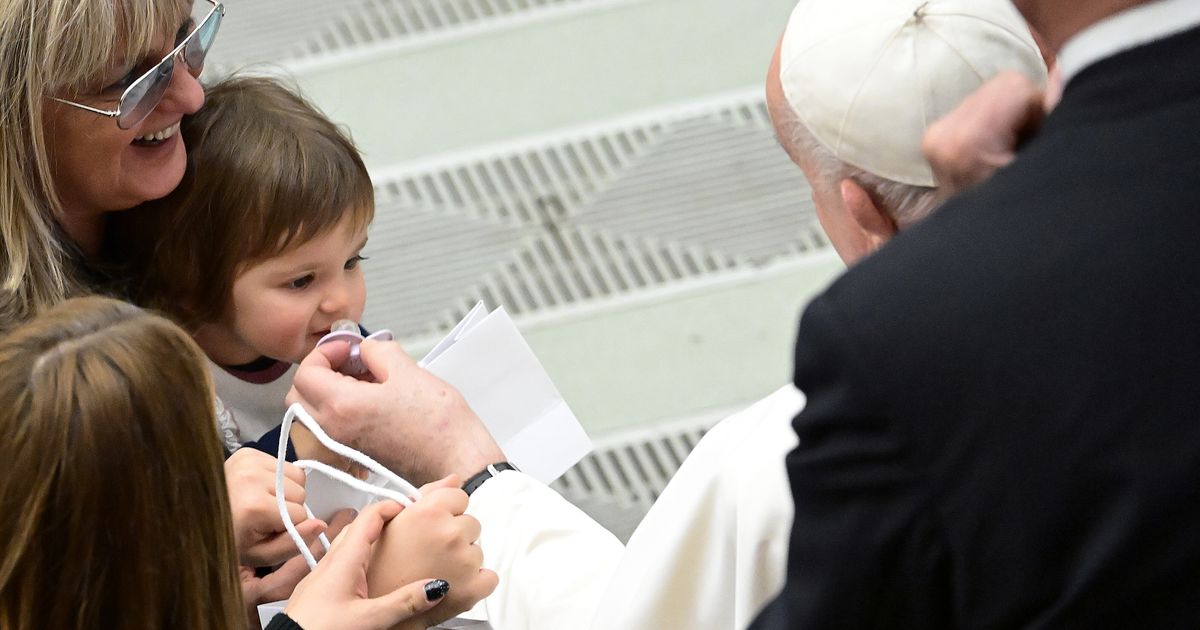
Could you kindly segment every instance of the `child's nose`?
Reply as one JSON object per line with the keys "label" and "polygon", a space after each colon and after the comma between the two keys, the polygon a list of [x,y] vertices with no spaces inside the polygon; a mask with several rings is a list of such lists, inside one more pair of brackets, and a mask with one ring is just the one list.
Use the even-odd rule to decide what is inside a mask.
{"label": "child's nose", "polygon": [[339,314],[345,311],[348,307],[350,291],[345,287],[338,285],[330,290],[325,296],[321,306],[322,311],[329,314]]}

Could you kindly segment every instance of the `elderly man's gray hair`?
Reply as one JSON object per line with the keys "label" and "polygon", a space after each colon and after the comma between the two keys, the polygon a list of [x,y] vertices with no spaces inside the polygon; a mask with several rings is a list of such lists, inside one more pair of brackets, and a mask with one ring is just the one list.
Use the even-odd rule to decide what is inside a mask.
{"label": "elderly man's gray hair", "polygon": [[801,157],[811,164],[821,182],[809,182],[815,185],[837,187],[840,181],[847,178],[853,180],[867,192],[881,209],[889,214],[899,227],[906,227],[926,217],[937,205],[936,188],[907,184],[887,179],[848,164],[837,158],[831,150],[817,140],[798,118],[793,110],[789,107],[775,114],[783,120],[775,120],[781,143],[790,155]]}

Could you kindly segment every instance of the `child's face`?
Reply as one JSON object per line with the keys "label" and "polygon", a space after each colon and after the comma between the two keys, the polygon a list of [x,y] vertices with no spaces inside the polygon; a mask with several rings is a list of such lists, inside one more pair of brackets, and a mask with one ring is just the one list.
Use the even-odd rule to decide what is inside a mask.
{"label": "child's face", "polygon": [[348,218],[331,231],[275,257],[258,263],[244,270],[234,282],[231,306],[222,319],[203,334],[205,350],[218,364],[233,365],[249,362],[263,356],[295,363],[300,362],[338,319],[360,321],[365,305],[366,293],[360,253],[366,242],[366,228],[354,231]]}

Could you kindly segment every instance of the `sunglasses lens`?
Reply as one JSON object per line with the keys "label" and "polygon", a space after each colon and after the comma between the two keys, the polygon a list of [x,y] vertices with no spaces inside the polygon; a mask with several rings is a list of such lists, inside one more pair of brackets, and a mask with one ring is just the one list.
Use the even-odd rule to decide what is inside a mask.
{"label": "sunglasses lens", "polygon": [[174,61],[173,57],[164,61],[134,83],[121,99],[119,107],[120,114],[117,119],[118,126],[122,129],[130,129],[138,125],[152,112],[162,99],[172,80]]}
{"label": "sunglasses lens", "polygon": [[189,67],[194,70],[202,68],[207,54],[215,39],[221,22],[222,16],[220,10],[214,10],[198,28],[184,49],[184,55]]}

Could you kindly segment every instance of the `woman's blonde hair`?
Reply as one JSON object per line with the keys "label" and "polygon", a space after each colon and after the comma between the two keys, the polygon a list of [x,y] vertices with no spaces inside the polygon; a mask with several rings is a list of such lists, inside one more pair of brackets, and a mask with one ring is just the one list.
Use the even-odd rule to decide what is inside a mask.
{"label": "woman's blonde hair", "polygon": [[0,629],[86,629],[233,628],[245,625],[237,568],[237,558],[222,468],[223,451],[212,425],[212,392],[200,351],[184,332],[163,318],[114,300],[91,296],[66,301],[13,330],[0,344],[0,459],[5,465],[0,480],[0,532]]}
{"label": "woman's blonde hair", "polygon": [[72,266],[77,253],[57,225],[62,209],[51,172],[44,129],[43,108],[49,95],[68,97],[98,91],[101,78],[115,59],[140,59],[162,46],[161,37],[175,32],[191,10],[188,0],[6,0],[0,4],[0,133],[0,332],[68,297],[86,291]]}
{"label": "woman's blonde hair", "polygon": [[279,255],[334,230],[346,220],[355,232],[369,225],[374,215],[374,192],[370,175],[350,137],[296,91],[271,77],[235,76],[206,87],[204,109],[182,121],[179,131],[188,149],[187,164],[182,181],[171,194],[114,217],[109,236],[110,259],[126,264],[130,296],[136,303],[167,313],[188,328],[220,319],[231,305],[234,281],[248,266]]}

